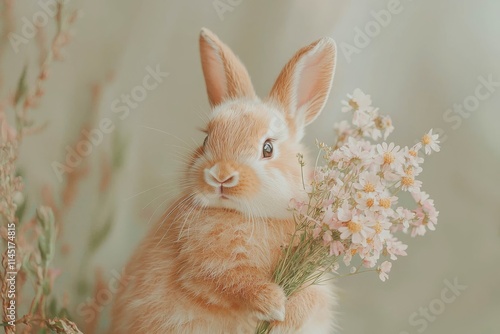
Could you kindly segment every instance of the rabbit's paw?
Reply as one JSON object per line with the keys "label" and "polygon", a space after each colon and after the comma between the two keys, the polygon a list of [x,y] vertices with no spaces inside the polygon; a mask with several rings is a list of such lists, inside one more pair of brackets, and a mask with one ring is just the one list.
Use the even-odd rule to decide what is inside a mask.
{"label": "rabbit's paw", "polygon": [[321,309],[327,309],[327,298],[324,292],[323,293],[320,287],[312,286],[294,294],[286,301],[286,315],[284,321],[276,321],[272,322],[272,327],[271,334],[292,333],[301,330],[305,324],[311,317],[313,313]]}
{"label": "rabbit's paw", "polygon": [[256,293],[254,297],[254,306],[257,311],[257,316],[259,320],[270,321],[283,321],[285,318],[285,313],[286,297],[284,292],[282,288],[278,285],[274,283],[268,283],[259,287],[259,289]]}

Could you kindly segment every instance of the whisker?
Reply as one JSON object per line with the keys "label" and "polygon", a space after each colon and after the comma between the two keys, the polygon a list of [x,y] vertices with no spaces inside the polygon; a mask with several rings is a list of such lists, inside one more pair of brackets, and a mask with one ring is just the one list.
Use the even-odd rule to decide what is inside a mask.
{"label": "whisker", "polygon": [[126,201],[127,201],[140,195],[157,188],[167,185],[170,182],[168,181],[159,185],[154,186],[146,190],[140,192],[125,199],[123,200]]}
{"label": "whisker", "polygon": [[148,126],[144,125],[142,125],[142,127],[162,133],[169,135],[180,141],[189,146],[190,144],[185,141],[177,136],[171,133],[167,132],[163,130]]}
{"label": "whisker", "polygon": [[[174,218],[173,220],[176,221],[179,214],[186,214],[183,209],[185,207],[191,205],[189,212],[189,215],[193,210],[197,209],[192,202],[190,203],[184,201],[193,197],[194,197],[195,193],[193,193],[181,202],[185,202],[182,206],[182,210],[180,210]],[[160,239],[155,247],[159,245],[161,243],[173,224],[173,222],[171,225],[163,235]],[[183,227],[188,217],[186,217],[186,218],[181,226],[180,230],[178,233],[178,239],[176,240],[180,240],[182,233]]]}
{"label": "whisker", "polygon": [[151,222],[156,213],[161,206],[167,202],[170,198],[168,198],[166,199],[160,203],[160,204],[153,212],[149,220],[148,221],[147,225],[149,225]]}
{"label": "whisker", "polygon": [[[182,200],[172,208],[168,214],[164,217],[162,221],[157,228],[155,232],[156,234],[168,218],[176,209],[180,207],[184,207],[184,205],[188,205],[190,203],[188,202],[195,194],[193,193]],[[165,234],[170,230],[171,225]],[[161,240],[159,241],[163,240],[164,235]]]}

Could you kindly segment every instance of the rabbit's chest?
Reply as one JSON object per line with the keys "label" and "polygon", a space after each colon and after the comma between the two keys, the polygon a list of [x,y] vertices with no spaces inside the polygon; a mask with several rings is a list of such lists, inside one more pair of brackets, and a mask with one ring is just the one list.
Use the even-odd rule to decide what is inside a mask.
{"label": "rabbit's chest", "polygon": [[197,227],[190,230],[189,235],[184,237],[182,242],[183,246],[181,252],[197,253],[198,260],[204,262],[204,267],[230,267],[241,264],[252,265],[259,267],[265,267],[271,269],[279,256],[281,251],[281,247],[285,242],[284,233],[269,227],[267,221],[256,219],[249,220],[239,216],[235,217],[230,217],[206,216],[203,220],[198,222]]}

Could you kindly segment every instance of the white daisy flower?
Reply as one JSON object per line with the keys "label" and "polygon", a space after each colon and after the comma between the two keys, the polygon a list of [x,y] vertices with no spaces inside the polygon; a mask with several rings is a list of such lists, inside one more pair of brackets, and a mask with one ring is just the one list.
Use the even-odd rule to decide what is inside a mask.
{"label": "white daisy flower", "polygon": [[365,171],[359,175],[358,182],[354,183],[354,188],[367,193],[373,193],[371,192],[379,193],[384,190],[380,177],[376,173],[372,172]]}
{"label": "white daisy flower", "polygon": [[339,232],[341,233],[340,238],[343,239],[351,238],[352,243],[361,245],[366,247],[367,242],[367,238],[369,234],[373,233],[374,230],[369,226],[374,223],[362,216],[353,216],[351,220],[349,221],[343,226],[339,228]]}
{"label": "white daisy flower", "polygon": [[348,101],[343,100],[342,103],[345,106],[341,108],[342,112],[356,111],[359,110],[364,111],[368,109],[372,103],[370,95],[365,94],[358,88],[354,90],[353,95],[349,94],[347,95],[349,99]]}
{"label": "white daisy flower", "polygon": [[377,144],[376,148],[378,155],[377,160],[380,165],[384,165],[392,167],[394,170],[401,166],[404,162],[404,158],[403,154],[400,150],[400,146],[397,146],[393,143],[387,144],[385,141],[381,144]]}
{"label": "white daisy flower", "polygon": [[439,145],[440,141],[438,140],[439,136],[438,134],[432,134],[432,128],[429,132],[422,137],[421,142],[422,143],[424,148],[425,154],[430,155],[433,151],[438,152],[440,151],[440,147]]}

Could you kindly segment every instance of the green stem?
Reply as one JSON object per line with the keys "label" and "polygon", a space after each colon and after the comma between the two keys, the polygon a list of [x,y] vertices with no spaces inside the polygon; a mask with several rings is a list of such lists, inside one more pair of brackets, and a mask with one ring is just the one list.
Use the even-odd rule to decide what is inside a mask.
{"label": "green stem", "polygon": [[267,321],[261,321],[258,326],[256,330],[255,334],[265,334],[270,333],[271,328],[271,324]]}

